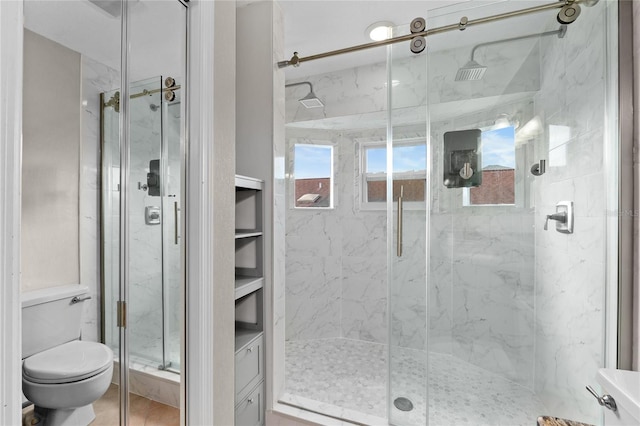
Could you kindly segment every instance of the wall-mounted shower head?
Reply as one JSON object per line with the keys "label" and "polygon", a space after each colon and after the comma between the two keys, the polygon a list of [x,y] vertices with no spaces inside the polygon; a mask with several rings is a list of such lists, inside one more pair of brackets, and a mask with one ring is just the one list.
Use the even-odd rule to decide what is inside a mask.
{"label": "wall-mounted shower head", "polygon": [[473,81],[482,79],[486,71],[487,67],[479,64],[479,63],[472,59],[463,66],[463,67],[458,70],[454,81]]}
{"label": "wall-mounted shower head", "polygon": [[567,25],[561,25],[561,27],[557,30],[540,33],[532,34],[494,41],[478,44],[472,48],[470,61],[457,71],[455,81],[474,81],[482,79],[487,69],[487,67],[480,64],[474,60],[475,51],[481,47],[513,41],[545,36],[556,35],[561,39],[565,36],[567,29]]}
{"label": "wall-mounted shower head", "polygon": [[285,85],[285,87],[291,87],[301,85],[308,85],[310,89],[309,93],[298,101],[306,108],[314,108],[323,107],[324,105],[321,100],[317,97],[313,91],[313,87],[311,83],[307,81],[303,82],[293,83]]}
{"label": "wall-mounted shower head", "polygon": [[313,91],[309,91],[311,92],[304,97],[300,99],[299,100],[300,103],[307,108],[312,108],[323,107],[324,105],[320,100],[314,93]]}

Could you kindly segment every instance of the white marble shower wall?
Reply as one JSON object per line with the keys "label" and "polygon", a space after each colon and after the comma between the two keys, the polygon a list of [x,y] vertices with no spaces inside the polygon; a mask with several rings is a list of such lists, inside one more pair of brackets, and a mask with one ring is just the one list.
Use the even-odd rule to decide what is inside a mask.
{"label": "white marble shower wall", "polygon": [[[611,7],[610,2],[600,2],[594,7],[584,10],[579,19],[571,25],[564,40],[548,39],[544,41],[542,51],[542,86],[535,99],[536,114],[543,118],[548,143],[542,147],[543,158],[548,158],[547,173],[536,180],[534,185],[536,209],[535,225],[536,235],[536,308],[535,389],[550,410],[550,414],[596,424],[599,420],[599,408],[584,389],[585,384],[592,383],[598,368],[604,366],[605,258],[605,171],[603,167],[605,131],[606,8]],[[575,232],[569,235],[556,232],[552,223],[546,232],[542,227],[546,215],[555,211],[555,204],[563,200],[573,201],[575,209]]]}
{"label": "white marble shower wall", "polygon": [[[297,143],[331,143],[335,148],[336,161],[335,204],[334,209],[294,209],[289,201],[286,222],[286,242],[287,246],[286,269],[286,338],[291,340],[339,337],[382,343],[387,343],[387,210],[362,210],[359,204],[359,184],[355,166],[358,161],[358,146],[362,141],[384,140],[385,129],[350,132],[324,130],[288,129],[288,141],[291,147]],[[402,285],[394,289],[395,303],[394,342],[402,346],[423,348],[425,340],[424,243],[419,241],[425,233],[424,211],[407,211],[405,215],[405,255],[393,276],[402,279]],[[413,317],[421,321],[410,321]]]}
{"label": "white marble shower wall", "polygon": [[[295,143],[330,143],[336,147],[335,209],[293,209],[289,199],[286,222],[287,231],[286,330],[288,339],[344,337],[385,343],[387,339],[387,282],[386,211],[362,211],[359,206],[358,167],[358,142],[386,139],[386,63],[306,78],[326,107],[306,110],[295,101],[305,93],[297,92],[287,97],[287,138],[290,150]],[[524,207],[506,208],[495,217],[495,211],[461,207],[462,194],[457,190],[446,190],[433,181],[432,185],[434,212],[431,219],[431,266],[429,270],[429,296],[430,349],[451,354],[523,384],[532,385],[533,363],[533,269],[531,258],[533,247],[530,213]],[[513,79],[489,78],[480,89],[452,82],[456,69],[468,60],[468,48],[431,53],[429,62],[430,88],[429,92],[434,162],[439,157],[437,132],[487,125],[501,112],[518,113],[522,120],[532,115],[532,96],[539,87],[539,68],[530,65],[539,60],[537,43],[529,41],[506,47],[498,58],[483,57],[501,65]],[[393,271],[391,293],[393,300],[392,337],[394,343],[413,348],[424,348],[426,339],[425,249],[423,241],[402,258]],[[395,138],[424,136],[426,92],[424,88],[424,62],[413,57],[395,61],[393,78],[400,81],[394,89],[395,122],[394,133]],[[405,235],[419,243],[425,233],[424,212],[407,210],[405,214]],[[479,99],[478,114],[463,106],[468,98]],[[508,260],[496,271],[492,264],[503,259]],[[525,187],[524,174],[518,173],[519,186]],[[523,191],[519,203],[524,206]]]}

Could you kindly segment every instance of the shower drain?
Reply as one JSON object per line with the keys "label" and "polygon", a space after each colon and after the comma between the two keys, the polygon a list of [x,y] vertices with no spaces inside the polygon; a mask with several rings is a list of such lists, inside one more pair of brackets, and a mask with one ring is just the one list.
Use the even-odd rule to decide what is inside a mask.
{"label": "shower drain", "polygon": [[413,405],[411,401],[407,398],[403,397],[399,397],[394,400],[394,406],[398,409],[402,411],[410,411],[413,409]]}

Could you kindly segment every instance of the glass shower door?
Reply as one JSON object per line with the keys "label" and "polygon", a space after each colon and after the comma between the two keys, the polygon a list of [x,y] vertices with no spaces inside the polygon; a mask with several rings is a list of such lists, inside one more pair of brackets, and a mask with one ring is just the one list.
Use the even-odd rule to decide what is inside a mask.
{"label": "glass shower door", "polygon": [[130,362],[164,368],[163,351],[163,236],[165,224],[163,206],[164,192],[162,188],[164,177],[162,155],[162,82],[159,76],[131,84],[130,121],[130,183],[131,189],[129,205],[130,252],[129,269],[130,276],[128,312],[129,344]]}
{"label": "glass shower door", "polygon": [[[130,107],[131,126],[130,171],[131,192],[129,204],[130,253],[131,257],[129,269],[130,278],[128,311],[129,351],[131,361],[137,365],[136,369],[179,369],[180,341],[180,312],[179,305],[181,284],[180,238],[178,226],[181,174],[180,101],[165,99],[165,83],[161,76],[132,84]],[[118,128],[117,113],[112,106],[104,109],[103,128],[103,179],[105,190],[103,201],[104,229],[104,263],[105,299],[113,301],[104,319],[104,341],[113,348],[117,347],[118,333],[116,302],[119,298],[118,286],[119,274],[119,226],[119,145],[111,141]],[[108,99],[119,100],[119,91],[104,93],[105,103]]]}
{"label": "glass shower door", "polygon": [[[427,371],[428,363],[427,340],[426,245],[428,217],[426,208],[428,151],[426,111],[426,85],[427,55],[413,55],[406,43],[388,47],[387,77],[388,107],[387,140],[387,169],[391,171],[387,176],[387,235],[389,322],[389,351],[388,414],[390,425],[425,425],[427,420]],[[408,25],[393,30],[395,36],[403,35],[408,32]]]}
{"label": "glass shower door", "polygon": [[180,82],[170,77],[161,78],[164,89],[161,97],[162,105],[162,159],[161,164],[162,174],[165,178],[162,184],[163,193],[162,200],[162,213],[164,220],[162,224],[163,240],[163,294],[162,299],[163,321],[163,368],[178,373],[181,365],[181,350],[180,346],[182,323],[181,313],[182,287],[182,265],[181,256],[182,238],[180,226],[181,220],[182,168],[182,130],[181,117],[184,116],[180,90],[170,90],[180,86]]}
{"label": "glass shower door", "polygon": [[[429,422],[433,424],[531,424],[540,415],[550,415],[593,424],[599,422],[599,409],[584,387],[593,381],[598,367],[604,366],[606,269],[605,246],[607,240],[605,184],[610,173],[602,159],[611,156],[604,105],[607,99],[605,63],[609,14],[616,2],[602,2],[586,8],[573,24],[563,27],[556,20],[557,11],[548,11],[471,27],[465,31],[429,37],[427,83],[431,153],[429,164],[429,237],[428,259]],[[428,28],[459,22],[463,14],[471,20],[522,8],[521,2],[505,2],[463,10],[453,7],[429,17]]]}

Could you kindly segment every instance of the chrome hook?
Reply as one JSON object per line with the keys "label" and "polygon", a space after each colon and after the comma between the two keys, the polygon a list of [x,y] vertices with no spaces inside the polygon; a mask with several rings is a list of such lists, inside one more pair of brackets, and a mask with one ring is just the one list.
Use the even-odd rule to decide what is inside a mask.
{"label": "chrome hook", "polygon": [[591,386],[587,385],[586,388],[597,400],[600,405],[605,407],[613,411],[617,411],[617,405],[614,399],[611,395],[606,394],[601,397],[598,394]]}

